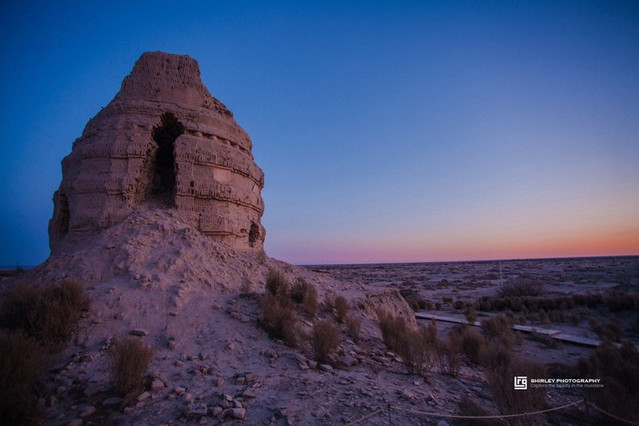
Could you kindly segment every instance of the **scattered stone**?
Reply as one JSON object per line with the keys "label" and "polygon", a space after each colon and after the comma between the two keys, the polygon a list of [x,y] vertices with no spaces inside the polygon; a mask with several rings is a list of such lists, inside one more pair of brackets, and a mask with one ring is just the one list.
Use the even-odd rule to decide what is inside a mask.
{"label": "scattered stone", "polygon": [[208,408],[207,408],[206,404],[202,403],[197,404],[195,403],[191,403],[193,404],[189,404],[186,414],[187,418],[196,418],[204,416],[206,416],[208,412]]}
{"label": "scattered stone", "polygon": [[89,354],[85,354],[80,357],[80,361],[83,362],[91,362],[97,359],[99,355],[91,353]]}
{"label": "scattered stone", "polygon": [[413,393],[405,389],[403,390],[398,390],[397,393],[404,399],[409,402],[414,403],[418,400],[417,396]]}
{"label": "scattered stone", "polygon": [[151,389],[154,393],[155,392],[159,391],[165,388],[165,383],[160,380],[154,380],[151,385]]}
{"label": "scattered stone", "polygon": [[346,355],[340,359],[339,363],[345,367],[350,367],[358,365],[358,360],[354,357],[350,355]]}
{"label": "scattered stone", "polygon": [[144,401],[145,400],[151,396],[151,395],[148,391],[144,391],[144,392],[140,394],[137,398],[137,401],[140,402]]}
{"label": "scattered stone", "polygon": [[106,399],[102,402],[102,406],[113,406],[121,404],[122,400],[122,398],[114,396]]}
{"label": "scattered stone", "polygon": [[136,336],[145,336],[149,335],[149,331],[145,329],[138,329],[140,328],[131,330],[130,334]]}
{"label": "scattered stone", "polygon": [[230,413],[232,418],[242,420],[246,418],[246,409],[242,408],[234,408],[230,410]]}
{"label": "scattered stone", "polygon": [[248,389],[242,393],[242,397],[249,399],[253,399],[257,397],[257,394],[254,389]]}
{"label": "scattered stone", "polygon": [[217,379],[216,384],[217,387],[221,387],[224,386],[225,382],[226,381],[222,378],[218,378],[220,379]]}
{"label": "scattered stone", "polygon": [[178,386],[174,388],[174,392],[179,395],[184,393],[187,390],[184,387]]}
{"label": "scattered stone", "polygon": [[327,364],[320,364],[319,367],[320,370],[324,372],[331,372],[333,371],[333,367]]}
{"label": "scattered stone", "polygon": [[212,409],[212,415],[216,417],[218,417],[224,410],[222,407],[218,406],[217,406]]}
{"label": "scattered stone", "polygon": [[80,415],[78,416],[81,418],[87,417],[95,413],[97,410],[95,406],[86,406],[82,411]]}
{"label": "scattered stone", "polygon": [[315,370],[317,368],[318,364],[316,361],[312,360],[308,360],[307,363],[307,364],[311,369]]}

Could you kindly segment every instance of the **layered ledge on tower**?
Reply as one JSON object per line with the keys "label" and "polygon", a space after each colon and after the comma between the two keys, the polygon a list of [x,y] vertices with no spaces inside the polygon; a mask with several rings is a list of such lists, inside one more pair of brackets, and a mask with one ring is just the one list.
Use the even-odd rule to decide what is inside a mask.
{"label": "layered ledge on tower", "polygon": [[62,161],[63,181],[54,195],[54,213],[49,225],[50,246],[53,253],[88,236],[121,222],[135,209],[174,209],[180,218],[204,234],[218,239],[238,248],[262,248],[265,234],[261,219],[264,209],[261,193],[264,183],[263,173],[254,161],[251,151],[253,145],[248,135],[235,121],[231,112],[208,92],[201,80],[198,63],[190,57],[159,52],[146,52],[138,59],[131,74],[125,78],[120,91],[110,103],[88,122],[81,137],[74,142],[71,154]]}

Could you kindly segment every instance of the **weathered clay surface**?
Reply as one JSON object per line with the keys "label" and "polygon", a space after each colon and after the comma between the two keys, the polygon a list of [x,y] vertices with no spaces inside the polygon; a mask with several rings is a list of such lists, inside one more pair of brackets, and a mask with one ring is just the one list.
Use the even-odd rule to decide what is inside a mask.
{"label": "weathered clay surface", "polygon": [[134,211],[152,209],[171,209],[177,211],[180,219],[204,234],[239,248],[262,249],[265,233],[260,221],[264,208],[261,193],[264,183],[263,173],[253,160],[251,140],[244,130],[236,123],[231,112],[209,93],[201,81],[198,63],[191,57],[148,51],[140,57],[130,75],[125,78],[120,91],[110,103],[88,122],[81,137],[74,142],[72,152],[62,161],[63,181],[54,195],[54,213],[49,225],[50,247],[54,253],[121,222]]}

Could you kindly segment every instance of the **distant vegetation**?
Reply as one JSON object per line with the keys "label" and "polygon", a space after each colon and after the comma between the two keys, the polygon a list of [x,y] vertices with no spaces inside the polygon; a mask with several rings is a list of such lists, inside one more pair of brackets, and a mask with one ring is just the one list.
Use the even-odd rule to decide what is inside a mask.
{"label": "distant vegetation", "polygon": [[514,278],[505,281],[498,291],[498,295],[502,297],[512,297],[535,296],[539,296],[543,294],[545,285],[544,285],[543,281],[537,279],[519,278]]}

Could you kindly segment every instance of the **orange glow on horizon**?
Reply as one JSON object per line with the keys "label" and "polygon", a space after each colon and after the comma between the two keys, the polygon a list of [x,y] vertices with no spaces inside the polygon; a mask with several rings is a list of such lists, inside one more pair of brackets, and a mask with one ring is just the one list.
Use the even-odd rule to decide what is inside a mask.
{"label": "orange glow on horizon", "polygon": [[[294,263],[315,264],[334,263],[392,263],[442,261],[465,261],[505,259],[579,257],[639,255],[639,229],[631,230],[613,232],[590,232],[573,235],[557,235],[549,236],[542,233],[526,238],[516,239],[511,235],[496,235],[482,238],[478,235],[469,235],[462,245],[459,237],[446,239],[441,238],[429,240],[424,238],[381,238],[375,241],[344,241],[336,248],[335,244],[311,247],[298,247],[289,253],[274,254]],[[296,258],[296,253],[304,253],[304,259]]]}

